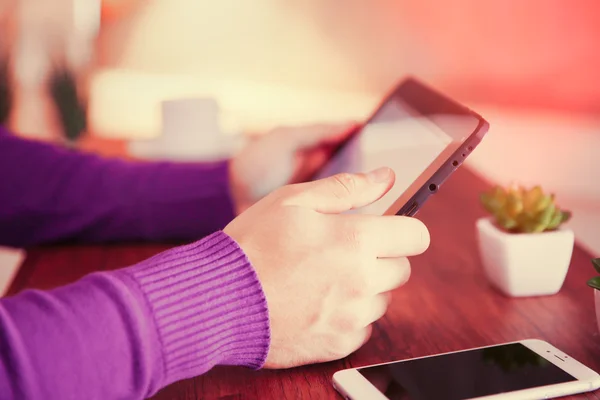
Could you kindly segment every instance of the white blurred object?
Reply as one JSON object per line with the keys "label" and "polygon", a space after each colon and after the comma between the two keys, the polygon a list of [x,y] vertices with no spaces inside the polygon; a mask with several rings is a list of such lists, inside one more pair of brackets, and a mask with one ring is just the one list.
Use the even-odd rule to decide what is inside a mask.
{"label": "white blurred object", "polygon": [[90,82],[89,117],[95,135],[113,139],[142,139],[155,138],[161,130],[160,116],[156,111],[166,99],[212,97],[218,102],[220,110],[220,127],[225,134],[235,133],[241,130],[263,132],[279,125],[296,125],[366,119],[380,100],[380,95],[372,96],[353,92],[287,86],[266,82],[233,79],[203,78],[187,75],[149,73],[141,71],[118,69],[102,69],[95,71]]}
{"label": "white blurred object", "polygon": [[183,161],[190,161],[211,160],[229,157],[243,144],[243,140],[240,136],[228,135],[223,134],[219,121],[219,105],[213,98],[185,98],[163,101],[161,105],[161,131],[159,137],[154,139],[129,142],[129,149],[131,154],[140,158],[159,159],[167,159]]}
{"label": "white blurred object", "polygon": [[219,139],[220,131],[218,122],[219,112],[219,108],[217,103],[214,99],[208,98],[191,98],[189,99],[183,99],[164,101],[162,104],[162,132],[163,136],[167,136],[170,140],[192,138],[197,138],[199,143],[206,145],[214,145]]}

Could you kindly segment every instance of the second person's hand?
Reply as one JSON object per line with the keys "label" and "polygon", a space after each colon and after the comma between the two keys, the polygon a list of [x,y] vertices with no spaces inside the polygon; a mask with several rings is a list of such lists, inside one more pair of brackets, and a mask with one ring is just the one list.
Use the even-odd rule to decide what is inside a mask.
{"label": "second person's hand", "polygon": [[357,125],[350,123],[343,124],[320,124],[292,127],[282,127],[274,129],[250,142],[242,151],[231,160],[230,169],[230,182],[232,197],[238,214],[272,191],[282,186],[307,181],[327,161],[330,151],[352,133]]}
{"label": "second person's hand", "polygon": [[342,358],[360,348],[370,337],[371,325],[385,314],[389,300],[389,292],[404,284],[410,276],[410,265],[407,257],[422,253],[428,248],[430,239],[428,231],[424,224],[415,218],[396,216],[378,216],[340,213],[362,207],[380,199],[393,185],[394,175],[391,169],[383,168],[368,174],[343,174],[317,181],[285,186],[273,192],[255,204],[228,225],[224,231],[237,241],[254,266],[265,293],[269,311],[271,334],[271,343],[265,368],[285,368]]}

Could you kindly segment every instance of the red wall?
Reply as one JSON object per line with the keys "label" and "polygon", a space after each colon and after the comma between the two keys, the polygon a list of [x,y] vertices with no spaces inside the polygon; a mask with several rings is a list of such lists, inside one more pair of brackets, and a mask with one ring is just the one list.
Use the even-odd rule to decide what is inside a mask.
{"label": "red wall", "polygon": [[384,87],[405,69],[434,79],[458,96],[478,100],[492,100],[506,104],[600,111],[600,0],[586,0],[569,2],[557,0],[485,1],[477,0],[459,0],[445,2],[433,0],[405,1],[382,0],[365,2],[356,1],[340,2],[331,1],[313,2],[313,12],[328,40],[333,40],[346,51],[369,78],[369,85],[376,87]]}

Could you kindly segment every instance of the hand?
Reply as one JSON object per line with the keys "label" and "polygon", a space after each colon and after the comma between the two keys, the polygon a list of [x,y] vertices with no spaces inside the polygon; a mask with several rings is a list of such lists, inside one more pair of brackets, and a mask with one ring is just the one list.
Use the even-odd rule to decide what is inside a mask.
{"label": "hand", "polygon": [[339,143],[352,132],[355,125],[348,123],[336,125],[317,125],[289,128],[278,128],[254,140],[232,160],[230,171],[230,178],[232,194],[238,215],[251,205],[274,190],[284,185],[302,182],[310,178],[326,161],[332,148]]}
{"label": "hand", "polygon": [[344,357],[362,346],[370,338],[371,324],[384,315],[388,305],[390,291],[404,284],[410,276],[410,265],[406,257],[422,253],[428,248],[430,239],[427,228],[417,219],[399,216],[373,216],[354,214],[339,214],[345,211],[365,206],[381,198],[393,185],[394,175],[388,167],[366,174],[343,174],[312,182],[285,186],[268,195],[230,223],[225,230],[245,251],[256,271],[266,296],[271,324],[271,344],[265,368],[286,368],[311,363],[328,361]]}

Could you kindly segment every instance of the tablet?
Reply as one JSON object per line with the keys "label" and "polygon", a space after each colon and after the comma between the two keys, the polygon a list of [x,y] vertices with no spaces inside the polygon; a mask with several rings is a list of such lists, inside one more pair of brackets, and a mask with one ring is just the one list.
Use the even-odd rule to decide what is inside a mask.
{"label": "tablet", "polygon": [[381,166],[388,166],[394,170],[396,178],[393,188],[380,200],[386,207],[380,210],[385,215],[399,215],[414,216],[430,196],[438,191],[444,182],[465,160],[474,150],[481,141],[489,129],[489,123],[478,114],[456,101],[412,77],[408,77],[393,88],[383,100],[369,119],[333,151],[327,163],[317,173],[312,179],[320,179],[342,172],[356,173],[374,169]]}

